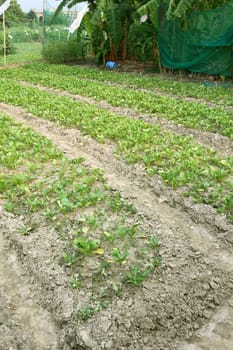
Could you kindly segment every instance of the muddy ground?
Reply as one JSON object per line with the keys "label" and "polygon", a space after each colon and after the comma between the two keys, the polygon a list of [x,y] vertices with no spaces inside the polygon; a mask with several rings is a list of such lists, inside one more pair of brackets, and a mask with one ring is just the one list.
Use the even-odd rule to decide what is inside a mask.
{"label": "muddy ground", "polygon": [[[78,303],[76,292],[69,287],[66,274],[59,261],[63,243],[56,236],[56,232],[48,228],[42,217],[40,227],[36,229],[32,236],[15,235],[17,228],[22,227],[27,218],[23,216],[15,216],[4,211],[2,201],[0,205],[0,350],[10,349],[35,350],[55,349],[128,350],[233,350],[233,227],[224,215],[217,214],[214,209],[206,205],[198,205],[180,195],[179,191],[173,191],[165,187],[157,176],[148,178],[139,165],[128,165],[114,156],[114,144],[101,144],[80,134],[78,130],[58,128],[54,123],[40,119],[16,107],[0,104],[0,109],[51,140],[69,159],[84,157],[88,166],[103,168],[106,180],[112,188],[118,191],[137,208],[138,214],[145,225],[155,232],[161,243],[162,266],[152,277],[144,281],[141,288],[129,288],[105,310],[78,327],[71,315]],[[174,125],[170,122],[160,121],[164,127],[181,134],[192,133],[198,142],[225,155],[233,155],[233,144],[227,138],[209,133],[203,133]],[[130,111],[117,108],[114,112],[149,121],[145,115],[135,115]],[[111,108],[103,102],[99,106],[109,109]],[[160,122],[155,118],[149,122]]]}

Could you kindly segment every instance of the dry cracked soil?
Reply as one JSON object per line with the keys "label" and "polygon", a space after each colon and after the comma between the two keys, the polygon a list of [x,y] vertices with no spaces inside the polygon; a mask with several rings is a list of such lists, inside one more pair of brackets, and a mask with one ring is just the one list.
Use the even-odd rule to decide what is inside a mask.
{"label": "dry cracked soil", "polygon": [[[70,317],[77,303],[75,291],[67,286],[67,277],[59,262],[58,252],[62,251],[62,244],[54,232],[41,220],[41,224],[31,236],[25,237],[15,234],[17,228],[22,226],[24,219],[23,215],[17,216],[7,212],[3,208],[4,202],[0,202],[0,350],[47,350],[70,349],[108,350],[233,350],[233,226],[223,215],[219,215],[210,206],[194,204],[190,199],[184,198],[176,191],[166,188],[158,177],[147,177],[139,165],[128,165],[115,157],[112,143],[101,144],[81,134],[78,130],[59,128],[53,123],[36,117],[27,113],[22,109],[1,103],[0,109],[20,122],[51,140],[65,155],[69,159],[84,157],[86,165],[92,168],[98,167],[104,170],[104,176],[108,184],[136,207],[141,218],[150,229],[155,232],[161,243],[160,252],[162,259],[162,265],[158,273],[145,280],[140,288],[130,288],[123,293],[122,297],[115,300],[105,309],[78,327]],[[233,145],[228,139],[221,136],[186,129],[163,121],[163,126],[181,134],[192,133],[199,143],[216,149],[220,154],[233,155]],[[130,110],[113,110],[135,118]],[[101,108],[111,108],[103,102]],[[146,121],[147,116],[139,116]]]}

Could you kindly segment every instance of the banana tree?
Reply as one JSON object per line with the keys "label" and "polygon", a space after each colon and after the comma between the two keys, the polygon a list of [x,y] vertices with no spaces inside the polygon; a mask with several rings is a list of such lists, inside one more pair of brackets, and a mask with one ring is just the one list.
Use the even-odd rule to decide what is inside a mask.
{"label": "banana tree", "polygon": [[[85,16],[83,21],[85,29],[90,37],[94,53],[99,63],[105,62],[106,59],[114,61],[118,59],[124,60],[128,57],[129,35],[134,24],[138,25],[140,17],[145,19],[149,18],[149,22],[152,23],[154,30],[149,33],[149,38],[143,39],[146,44],[150,39],[151,41],[153,56],[159,56],[156,33],[158,26],[158,17],[159,9],[163,6],[164,15],[169,19],[176,17],[180,17],[184,18],[187,12],[209,9],[226,3],[230,0],[141,0],[88,0],[89,11]],[[55,16],[66,6],[70,8],[84,0],[62,0],[55,11]],[[142,37],[145,38],[144,34]]]}
{"label": "banana tree", "polygon": [[189,11],[201,11],[214,8],[218,6],[221,6],[229,2],[229,0],[150,0],[144,2],[138,9],[138,13],[142,16],[148,15],[157,29],[158,23],[158,11],[162,4],[166,7],[165,16],[169,19],[176,17],[180,18],[184,16]]}
{"label": "banana tree", "polygon": [[[104,61],[105,59],[116,60],[118,58],[125,60],[128,54],[128,34],[130,26],[133,22],[137,7],[135,1],[136,0],[97,0],[99,1],[88,0],[89,8],[89,13],[87,13],[84,19],[85,27],[91,39],[93,45],[93,49],[98,61]],[[63,0],[56,9],[54,17],[56,17],[61,10],[66,6],[69,8],[81,2],[81,0]]]}

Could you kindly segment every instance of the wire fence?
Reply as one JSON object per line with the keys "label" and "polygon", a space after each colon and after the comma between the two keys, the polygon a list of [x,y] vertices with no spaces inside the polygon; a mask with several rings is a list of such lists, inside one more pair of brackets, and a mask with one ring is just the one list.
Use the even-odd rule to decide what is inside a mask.
{"label": "wire fence", "polygon": [[[42,49],[50,44],[53,45],[57,45],[71,40],[75,41],[77,37],[77,33],[69,35],[69,27],[77,15],[77,11],[66,11],[62,13],[51,23],[54,13],[54,9],[50,10],[47,5],[43,11],[32,11],[33,13],[32,17],[27,21],[19,23],[7,23],[7,11],[6,14],[6,51],[7,55],[6,60],[6,65],[24,62],[30,62],[40,60],[42,59]],[[3,43],[4,41],[3,28],[1,25],[0,30],[0,43],[2,48],[0,58],[0,66],[4,66],[4,52]]]}

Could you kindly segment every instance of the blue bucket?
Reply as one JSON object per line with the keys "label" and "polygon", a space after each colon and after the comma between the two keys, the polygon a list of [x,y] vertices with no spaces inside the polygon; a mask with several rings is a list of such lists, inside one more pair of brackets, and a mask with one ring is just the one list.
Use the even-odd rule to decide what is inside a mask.
{"label": "blue bucket", "polygon": [[107,70],[108,69],[117,69],[118,68],[118,64],[115,62],[111,61],[107,61],[105,66]]}

